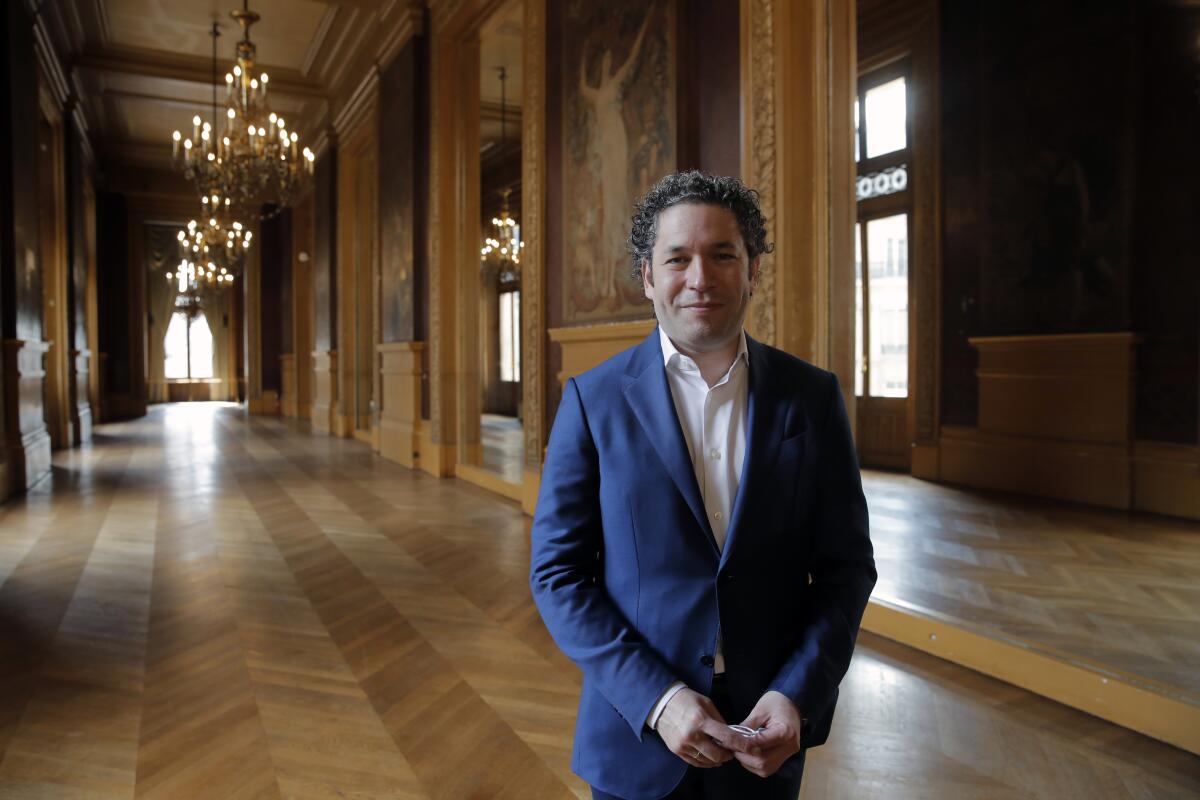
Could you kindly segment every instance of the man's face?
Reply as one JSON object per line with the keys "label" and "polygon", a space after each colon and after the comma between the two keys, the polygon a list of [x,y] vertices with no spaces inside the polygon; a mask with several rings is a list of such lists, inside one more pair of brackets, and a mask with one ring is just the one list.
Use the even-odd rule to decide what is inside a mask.
{"label": "man's face", "polygon": [[710,204],[682,203],[667,208],[658,215],[657,233],[650,263],[643,262],[642,273],[645,296],[652,300],[659,323],[678,349],[691,354],[720,350],[736,340],[742,328],[752,290],[757,280],[758,258],[751,263],[735,216],[726,208]]}

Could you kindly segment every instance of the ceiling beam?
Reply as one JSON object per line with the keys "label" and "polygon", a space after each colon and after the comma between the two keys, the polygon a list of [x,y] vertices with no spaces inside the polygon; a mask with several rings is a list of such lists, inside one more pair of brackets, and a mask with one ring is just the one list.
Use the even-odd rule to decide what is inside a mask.
{"label": "ceiling beam", "polygon": [[[212,66],[210,60],[200,57],[174,55],[166,56],[152,55],[139,49],[110,47],[82,52],[73,62],[73,66],[86,70],[137,75],[161,79],[170,79],[199,84],[209,88],[212,84]],[[327,93],[319,83],[290,70],[269,68],[271,78],[270,93],[327,99]]]}

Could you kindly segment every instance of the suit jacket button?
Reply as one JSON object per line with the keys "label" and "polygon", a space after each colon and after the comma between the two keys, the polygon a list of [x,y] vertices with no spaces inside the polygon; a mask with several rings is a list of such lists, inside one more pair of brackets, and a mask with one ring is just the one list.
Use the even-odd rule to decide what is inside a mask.
{"label": "suit jacket button", "polygon": [[715,663],[713,656],[706,654],[701,656],[700,660],[701,664],[707,667],[712,667]]}

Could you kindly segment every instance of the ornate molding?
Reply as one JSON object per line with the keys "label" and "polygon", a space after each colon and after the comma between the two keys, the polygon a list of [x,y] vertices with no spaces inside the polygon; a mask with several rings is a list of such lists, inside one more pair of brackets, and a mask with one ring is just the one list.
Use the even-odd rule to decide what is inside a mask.
{"label": "ornate molding", "polygon": [[318,24],[316,32],[302,60],[300,70],[303,75],[307,76],[311,74],[317,58],[326,41],[335,18],[340,10],[335,6],[329,6],[326,10]]}
{"label": "ornate molding", "polygon": [[443,441],[443,408],[446,402],[442,376],[444,355],[443,348],[444,324],[441,312],[443,300],[442,283],[441,213],[442,179],[441,162],[443,158],[442,127],[445,123],[441,111],[442,101],[439,96],[446,79],[438,65],[440,50],[445,46],[436,36],[430,44],[430,90],[429,189],[430,193],[428,209],[429,219],[428,253],[429,295],[430,406],[430,438],[435,444]]}
{"label": "ornate molding", "polygon": [[525,468],[540,473],[547,421],[544,417],[545,380],[544,297],[545,292],[544,223],[546,167],[545,132],[545,35],[546,0],[525,0],[523,25],[524,61],[522,132],[523,153],[522,164],[522,226],[526,242],[522,281],[522,392]]}
{"label": "ornate molding", "polygon": [[346,103],[337,113],[333,119],[332,127],[339,137],[343,139],[363,121],[370,113],[374,111],[378,101],[378,89],[380,81],[380,73],[378,68],[373,65],[367,72]]}
{"label": "ornate molding", "polygon": [[35,14],[32,29],[35,51],[40,66],[46,78],[54,100],[60,109],[66,106],[67,100],[70,94],[70,89],[65,72],[53,45],[43,15],[39,12]]}
{"label": "ornate molding", "polygon": [[[747,133],[743,156],[743,178],[760,193],[760,204],[769,224],[777,233],[776,202],[776,167],[775,86],[774,0],[742,0],[741,57],[743,67],[743,97],[752,98],[743,113],[750,117],[744,121],[743,128]],[[750,312],[749,326],[754,336],[765,343],[776,345],[776,260],[773,254],[763,254],[760,263],[760,277]]]}

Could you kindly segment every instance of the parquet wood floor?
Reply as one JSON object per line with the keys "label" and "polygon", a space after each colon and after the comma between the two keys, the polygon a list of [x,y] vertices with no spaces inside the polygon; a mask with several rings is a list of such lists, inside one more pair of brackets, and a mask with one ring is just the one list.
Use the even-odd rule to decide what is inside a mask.
{"label": "parquet wood floor", "polygon": [[[185,404],[153,408],[147,419],[100,427],[94,446],[56,454],[54,477],[0,508],[0,798],[539,798],[586,797],[586,788],[569,771],[570,740],[580,675],[554,648],[533,608],[527,585],[528,523],[516,505],[461,482],[435,479],[376,458],[363,443],[310,435],[302,424],[245,415],[235,405]],[[831,743],[811,753],[803,798],[1172,798],[1200,795],[1200,759],[945,662],[865,634],[845,685]]]}
{"label": "parquet wood floor", "polygon": [[978,630],[994,630],[1026,642],[1165,685],[1175,695],[1197,706],[1200,700],[1200,523],[1143,514],[1117,512],[1037,499],[975,492],[934,484],[892,473],[865,471],[864,480],[880,577],[872,597],[899,601],[965,621]]}

